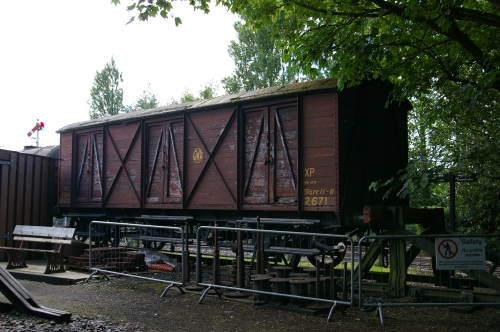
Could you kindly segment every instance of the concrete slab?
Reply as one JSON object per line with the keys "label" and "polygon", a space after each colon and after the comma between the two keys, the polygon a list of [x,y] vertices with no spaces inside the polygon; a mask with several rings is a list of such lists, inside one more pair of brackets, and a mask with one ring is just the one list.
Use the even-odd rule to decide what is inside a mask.
{"label": "concrete slab", "polygon": [[[68,285],[74,284],[80,281],[84,281],[91,274],[87,271],[83,271],[67,270],[66,272],[58,273],[44,274],[46,263],[46,259],[41,259],[39,260],[27,260],[26,263],[28,267],[24,268],[9,269],[8,272],[17,279],[22,280],[27,280],[44,282],[49,284]],[[7,262],[0,262],[0,266],[6,269]]]}

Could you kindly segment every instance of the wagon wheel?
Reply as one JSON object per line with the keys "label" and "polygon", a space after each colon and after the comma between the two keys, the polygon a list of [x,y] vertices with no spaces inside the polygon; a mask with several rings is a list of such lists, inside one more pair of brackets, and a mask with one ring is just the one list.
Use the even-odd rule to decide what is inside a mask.
{"label": "wagon wheel", "polygon": [[330,237],[325,237],[321,238],[318,238],[313,241],[316,247],[320,252],[318,256],[311,255],[307,257],[310,263],[315,267],[318,259],[323,263],[327,261],[332,261],[334,267],[338,265],[342,262],[345,257],[347,249],[347,244],[343,242]]}
{"label": "wagon wheel", "polygon": [[[265,260],[266,270],[267,268],[270,272],[274,266],[279,265],[283,265],[287,266],[292,267],[295,271],[299,264],[302,256],[297,254],[291,253],[265,253]],[[271,239],[269,243],[265,244],[265,247],[269,246],[286,247],[300,247],[299,239],[290,235],[280,237],[275,237]]]}

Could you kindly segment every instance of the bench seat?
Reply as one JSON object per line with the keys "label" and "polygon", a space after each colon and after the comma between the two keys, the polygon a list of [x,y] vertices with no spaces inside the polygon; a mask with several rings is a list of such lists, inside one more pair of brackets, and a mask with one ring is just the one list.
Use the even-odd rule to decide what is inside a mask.
{"label": "bench seat", "polygon": [[13,238],[18,241],[31,242],[43,243],[60,244],[71,244],[73,240],[61,239],[39,238],[31,237],[30,237],[21,236]]}
{"label": "bench seat", "polygon": [[[13,233],[15,241],[20,243],[18,247],[0,247],[0,249],[5,249],[8,256],[8,263],[5,269],[23,268],[27,267],[25,256],[25,252],[33,252],[44,253],[47,263],[44,274],[56,272],[65,272],[63,257],[63,250],[65,245],[71,245],[73,236],[75,232],[75,228],[48,227],[42,226],[16,225]],[[23,247],[25,243],[33,243],[50,244],[54,245],[54,250]]]}

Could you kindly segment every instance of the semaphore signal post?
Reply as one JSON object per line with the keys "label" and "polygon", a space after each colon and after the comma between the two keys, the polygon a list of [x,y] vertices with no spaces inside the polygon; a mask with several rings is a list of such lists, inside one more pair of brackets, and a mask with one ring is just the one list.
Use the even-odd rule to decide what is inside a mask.
{"label": "semaphore signal post", "polygon": [[37,122],[39,121],[38,118],[35,126],[34,126],[30,132],[28,132],[27,136],[30,137],[36,132],[36,147],[39,147],[39,131],[44,130],[44,122]]}

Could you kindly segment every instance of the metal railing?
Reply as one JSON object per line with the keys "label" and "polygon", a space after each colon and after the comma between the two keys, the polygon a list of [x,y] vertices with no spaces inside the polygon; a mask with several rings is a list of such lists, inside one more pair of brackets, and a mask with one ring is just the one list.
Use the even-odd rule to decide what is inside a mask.
{"label": "metal railing", "polygon": [[[349,255],[350,261],[349,272],[346,260],[342,279],[334,275],[342,270],[333,268],[342,261],[347,251],[353,253],[353,241],[349,236],[301,232],[291,232],[235,227],[202,226],[197,229],[196,252],[196,284],[205,288],[198,303],[202,302],[207,293],[212,290],[220,297],[219,290],[231,291],[223,295],[230,297],[245,297],[252,293],[254,302],[264,302],[273,301],[277,304],[292,305],[302,307],[310,303],[325,303],[332,306],[328,316],[328,322],[335,308],[340,305],[353,306],[354,286],[352,279],[350,284],[337,285],[337,282],[345,281],[347,272],[352,275],[354,267],[354,255]],[[341,296],[337,296],[337,290],[343,291]],[[204,264],[208,259],[212,264]]]}
{"label": "metal railing", "polygon": [[478,235],[434,234],[432,235],[388,235],[366,236],[360,239],[357,250],[358,265],[353,275],[358,285],[359,308],[365,310],[376,309],[382,325],[384,326],[383,307],[426,306],[500,306],[500,279],[496,270],[500,262],[500,256],[489,248],[498,242],[500,235]]}
{"label": "metal railing", "polygon": [[[92,272],[86,281],[98,273],[106,277],[111,274],[170,284],[161,295],[162,298],[171,287],[176,287],[180,292],[184,293],[183,287],[188,279],[187,259],[189,254],[188,249],[189,240],[185,231],[180,227],[174,227],[142,224],[136,223],[126,223],[99,221],[92,221],[89,226],[88,238],[84,240],[89,244],[88,256],[69,258],[68,265],[88,264],[88,269]],[[159,251],[168,245],[171,251],[180,252],[181,260],[180,266]],[[181,280],[170,273],[163,273],[174,270],[176,264],[181,271]]]}
{"label": "metal railing", "polygon": [[[328,322],[336,308],[353,307],[358,300],[360,310],[375,310],[384,326],[383,307],[428,306],[467,307],[500,305],[500,272],[495,271],[500,264],[500,255],[491,249],[500,245],[500,235],[425,234],[421,235],[405,234],[364,236],[356,243],[351,237],[344,235],[280,231],[246,227],[244,221],[238,221],[235,227],[201,226],[196,229],[196,239],[189,239],[187,228],[128,223],[93,221],[90,225],[87,241],[89,254],[80,259],[93,272],[87,280],[97,273],[104,275],[113,274],[169,284],[160,297],[174,286],[183,294],[185,289],[202,290],[198,304],[212,291],[218,296],[233,297],[253,297],[252,303],[266,303],[303,308],[323,306],[321,310],[329,311]],[[172,256],[181,258],[176,274],[164,273],[149,262],[157,256],[162,257],[172,265]],[[195,285],[189,285],[189,252],[196,254]]]}

